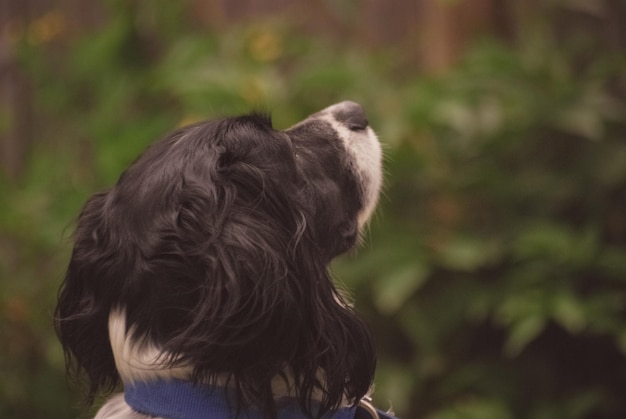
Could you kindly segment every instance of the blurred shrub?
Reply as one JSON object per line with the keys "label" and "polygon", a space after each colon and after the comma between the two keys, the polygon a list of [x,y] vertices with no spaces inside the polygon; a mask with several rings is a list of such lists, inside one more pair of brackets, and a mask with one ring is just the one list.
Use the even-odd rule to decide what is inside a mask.
{"label": "blurred shrub", "polygon": [[528,40],[516,50],[489,41],[478,45],[455,71],[441,79],[418,78],[407,82],[399,93],[404,133],[389,152],[387,196],[379,219],[372,225],[372,242],[356,259],[338,263],[336,272],[357,289],[357,298],[375,326],[381,354],[377,396],[380,403],[390,399],[406,417],[449,418],[625,418],[626,356],[626,109],[623,96],[625,61],[601,49],[584,51],[592,58],[574,65],[580,53],[551,43],[546,37]]}
{"label": "blurred shrub", "polygon": [[583,51],[588,58],[581,63],[579,52],[551,42],[549,37],[524,40],[515,48],[490,41],[477,45],[456,70],[443,77],[406,76],[406,70],[394,67],[394,55],[338,46],[329,40],[304,38],[280,23],[262,23],[217,34],[201,32],[185,24],[178,2],[159,1],[157,7],[134,9],[125,2],[114,2],[108,25],[73,43],[62,55],[24,44],[22,61],[37,87],[38,139],[24,178],[17,185],[1,179],[0,190],[8,199],[0,208],[1,292],[0,367],[0,417],[74,417],[77,398],[65,388],[62,354],[51,329],[51,311],[69,253],[71,222],[88,195],[111,184],[142,149],[169,129],[204,118],[248,111],[253,108],[273,111],[275,126],[280,129],[333,102],[349,98],[362,102],[387,148],[387,189],[364,249],[337,262],[333,267],[338,279],[353,289],[358,305],[376,332],[380,355],[376,400],[383,407],[390,402],[402,418],[509,418],[562,419],[626,417],[623,390],[626,386],[626,108],[617,88],[624,88],[625,60],[592,45]]}

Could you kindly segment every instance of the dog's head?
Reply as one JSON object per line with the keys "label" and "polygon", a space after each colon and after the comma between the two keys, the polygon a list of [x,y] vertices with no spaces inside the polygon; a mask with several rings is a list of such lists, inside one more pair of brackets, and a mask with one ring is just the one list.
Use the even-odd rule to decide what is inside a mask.
{"label": "dog's head", "polygon": [[380,145],[359,104],[344,101],[315,114],[285,131],[274,131],[269,117],[257,114],[200,123],[177,130],[147,149],[121,176],[114,188],[91,197],[81,212],[74,238],[75,244],[56,310],[56,328],[69,360],[90,378],[90,394],[113,388],[118,383],[172,377],[236,386],[242,403],[253,404],[267,412],[273,412],[277,376],[284,377],[290,392],[308,409],[314,394],[319,396],[322,413],[346,400],[355,401],[364,395],[371,384],[376,359],[369,331],[337,292],[326,268],[331,259],[354,246],[376,205],[382,178]]}

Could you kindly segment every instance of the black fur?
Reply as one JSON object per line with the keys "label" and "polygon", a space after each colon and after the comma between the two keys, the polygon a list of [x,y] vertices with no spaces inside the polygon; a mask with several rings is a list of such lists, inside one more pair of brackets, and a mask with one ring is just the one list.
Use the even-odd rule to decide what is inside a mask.
{"label": "black fur", "polygon": [[139,342],[145,338],[169,354],[172,365],[193,365],[193,381],[213,383],[218,375],[228,374],[243,406],[256,405],[270,418],[277,412],[271,389],[272,378],[285,373],[294,377],[299,404],[312,416],[311,393],[323,390],[319,416],[341,404],[343,396],[355,403],[370,389],[375,367],[375,349],[368,329],[338,293],[326,268],[332,258],[354,246],[358,235],[357,214],[363,205],[363,188],[331,126],[312,120],[285,132],[273,131],[268,115],[254,114],[202,123],[178,129],[148,149],[125,171],[112,189],[92,196],[81,211],[74,237],[75,244],[56,310],[56,328],[70,365],[87,374],[90,383],[89,396],[113,389],[120,381],[109,342],[107,320],[112,309],[123,308]]}

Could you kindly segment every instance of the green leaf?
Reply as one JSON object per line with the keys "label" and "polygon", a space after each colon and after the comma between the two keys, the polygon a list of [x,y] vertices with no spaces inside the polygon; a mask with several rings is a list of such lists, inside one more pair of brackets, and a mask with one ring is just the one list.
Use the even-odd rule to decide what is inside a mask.
{"label": "green leaf", "polygon": [[552,301],[553,318],[571,333],[575,334],[581,332],[587,325],[587,321],[585,313],[585,309],[580,300],[575,297],[573,293],[566,291],[556,295]]}
{"label": "green leaf", "polygon": [[439,255],[439,259],[443,266],[463,271],[472,271],[481,267],[493,260],[497,255],[499,251],[497,244],[483,239],[465,236],[459,236],[448,242],[444,245]]}
{"label": "green leaf", "polygon": [[382,312],[388,314],[396,312],[428,279],[429,269],[425,264],[415,262],[411,264],[403,266],[393,271],[374,283],[374,301],[378,309]]}
{"label": "green leaf", "polygon": [[575,267],[585,266],[593,260],[598,244],[598,232],[592,228],[588,228],[578,231],[558,224],[539,223],[526,228],[514,243],[514,254],[521,259],[542,259],[554,263],[565,264]]}
{"label": "green leaf", "polygon": [[509,328],[509,335],[504,347],[504,352],[507,356],[512,358],[520,354],[526,346],[534,340],[544,330],[546,323],[546,318],[539,316],[529,316],[521,319]]}

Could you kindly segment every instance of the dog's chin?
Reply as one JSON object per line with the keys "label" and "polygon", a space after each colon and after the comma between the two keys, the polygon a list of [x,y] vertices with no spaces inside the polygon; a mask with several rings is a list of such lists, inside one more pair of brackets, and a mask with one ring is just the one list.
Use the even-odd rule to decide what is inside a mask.
{"label": "dog's chin", "polygon": [[[368,329],[333,285],[327,266],[332,258],[354,247],[375,210],[382,183],[381,146],[358,103],[343,102],[324,109],[283,132],[272,129],[270,117],[256,114],[202,123],[179,129],[147,149],[122,175],[113,189],[95,195],[85,204],[78,221],[73,252],[56,309],[56,328],[69,360],[89,377],[91,396],[115,388],[120,380],[126,385],[164,380],[180,380],[235,388],[243,406],[254,405],[273,417],[276,398],[295,397],[306,411],[310,400],[318,400],[321,413],[357,401],[370,389],[375,367],[375,349]],[[115,400],[102,411],[124,411]],[[111,413],[110,417],[128,417]]]}

